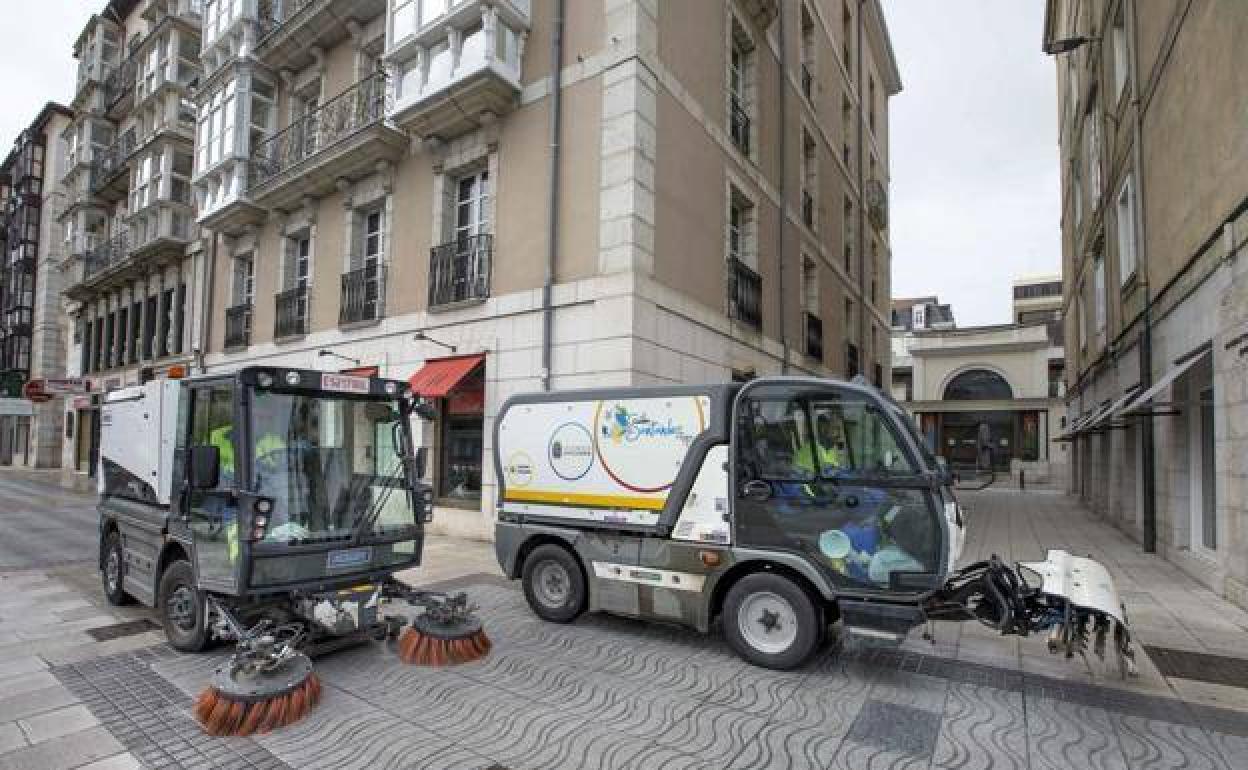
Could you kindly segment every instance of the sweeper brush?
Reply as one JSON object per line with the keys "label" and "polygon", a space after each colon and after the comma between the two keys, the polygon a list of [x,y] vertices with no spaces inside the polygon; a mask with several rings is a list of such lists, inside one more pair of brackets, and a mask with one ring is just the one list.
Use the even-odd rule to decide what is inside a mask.
{"label": "sweeper brush", "polygon": [[321,687],[308,656],[295,652],[276,668],[248,672],[236,666],[234,659],[217,669],[210,686],[200,694],[193,707],[194,716],[208,734],[216,736],[238,735],[243,736],[268,732],[301,720],[319,702]]}
{"label": "sweeper brush", "polygon": [[399,637],[397,648],[398,656],[403,662],[416,665],[437,666],[465,663],[484,658],[493,646],[475,614],[476,607],[470,604],[463,593],[437,601],[427,602],[425,612],[415,618]]}

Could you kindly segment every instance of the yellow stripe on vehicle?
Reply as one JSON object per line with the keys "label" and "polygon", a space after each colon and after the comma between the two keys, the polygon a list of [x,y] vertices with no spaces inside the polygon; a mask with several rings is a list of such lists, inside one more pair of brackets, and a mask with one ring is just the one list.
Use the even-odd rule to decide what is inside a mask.
{"label": "yellow stripe on vehicle", "polygon": [[504,498],[504,502],[523,502],[588,506],[604,508],[658,510],[663,510],[666,499],[634,496],[559,492],[550,492],[538,490],[508,489]]}

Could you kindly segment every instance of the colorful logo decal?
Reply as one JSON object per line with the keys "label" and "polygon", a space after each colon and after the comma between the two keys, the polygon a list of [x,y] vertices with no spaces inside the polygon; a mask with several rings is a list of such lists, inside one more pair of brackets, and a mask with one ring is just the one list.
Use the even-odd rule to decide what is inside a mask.
{"label": "colorful logo decal", "polygon": [[651,493],[665,491],[672,485],[693,439],[705,429],[704,409],[699,397],[599,402],[594,419],[594,449],[603,468],[614,482],[630,491]]}
{"label": "colorful logo decal", "polygon": [[527,453],[520,451],[512,454],[508,459],[503,469],[508,485],[516,487],[526,487],[532,482],[534,474],[533,462]]}
{"label": "colorful logo decal", "polygon": [[548,457],[551,468],[557,476],[568,481],[575,481],[585,476],[594,463],[593,437],[589,429],[578,423],[570,422],[557,427],[548,445]]}

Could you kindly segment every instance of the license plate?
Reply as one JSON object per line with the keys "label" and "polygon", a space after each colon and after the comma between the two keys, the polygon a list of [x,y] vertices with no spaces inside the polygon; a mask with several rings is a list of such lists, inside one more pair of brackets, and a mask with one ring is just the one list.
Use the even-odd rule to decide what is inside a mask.
{"label": "license plate", "polygon": [[327,556],[327,568],[331,570],[346,569],[366,565],[371,562],[372,550],[371,546],[338,550],[329,552]]}

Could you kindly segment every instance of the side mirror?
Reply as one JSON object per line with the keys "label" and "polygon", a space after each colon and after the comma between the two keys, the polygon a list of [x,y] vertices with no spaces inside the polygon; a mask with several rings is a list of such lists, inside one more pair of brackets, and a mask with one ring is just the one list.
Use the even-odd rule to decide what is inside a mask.
{"label": "side mirror", "polygon": [[422,419],[429,422],[436,420],[437,416],[436,408],[427,401],[421,400],[414,403],[412,409],[413,413]]}
{"label": "side mirror", "polygon": [[414,458],[414,472],[417,479],[424,479],[426,471],[428,455],[428,451],[427,447],[421,447],[416,450]]}
{"label": "side mirror", "polygon": [[190,450],[188,480],[193,489],[212,489],[218,486],[220,479],[220,453],[218,447],[210,445],[192,446]]}

